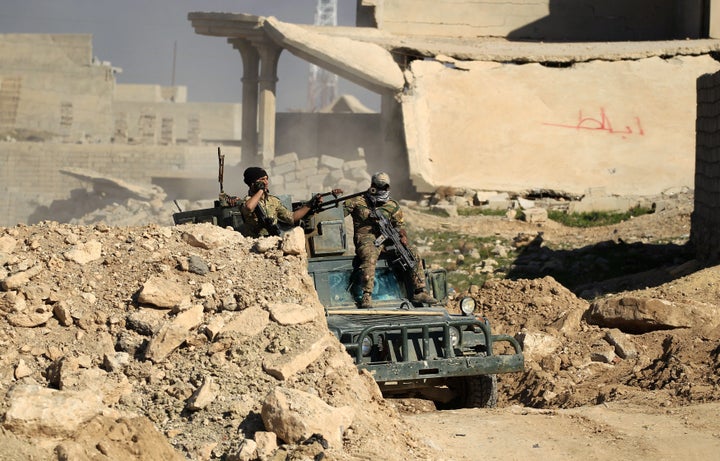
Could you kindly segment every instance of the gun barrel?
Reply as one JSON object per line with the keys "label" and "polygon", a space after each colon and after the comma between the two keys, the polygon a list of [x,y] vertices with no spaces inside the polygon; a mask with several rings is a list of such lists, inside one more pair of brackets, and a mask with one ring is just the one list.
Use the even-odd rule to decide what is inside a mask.
{"label": "gun barrel", "polygon": [[224,194],[223,182],[224,170],[224,156],[221,152],[221,149],[218,145],[217,151],[219,167],[218,174],[218,179],[220,187],[220,194]]}
{"label": "gun barrel", "polygon": [[[364,191],[342,196],[328,201],[324,201],[312,211],[315,213],[318,213],[329,209],[335,207],[340,203],[350,199],[361,195],[365,193]],[[292,204],[293,210],[295,210],[308,203],[306,202],[295,202]],[[330,195],[335,195],[331,192],[327,192],[320,194],[323,197]]]}

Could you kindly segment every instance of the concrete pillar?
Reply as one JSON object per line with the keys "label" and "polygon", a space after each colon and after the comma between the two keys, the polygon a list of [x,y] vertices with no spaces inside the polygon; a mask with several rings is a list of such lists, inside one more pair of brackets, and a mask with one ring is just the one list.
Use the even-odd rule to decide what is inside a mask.
{"label": "concrete pillar", "polygon": [[404,132],[402,108],[399,102],[393,93],[383,93],[381,97],[381,142],[380,163],[368,160],[371,172],[381,170],[390,173],[393,194],[396,199],[401,198],[415,199],[417,193],[411,181],[411,172],[409,168],[408,156],[404,141]]}
{"label": "concrete pillar", "polygon": [[254,160],[256,156],[260,154],[258,147],[258,95],[259,69],[260,57],[258,52],[254,45],[248,41],[243,39],[229,39],[233,46],[240,51],[243,63],[242,92],[242,122],[241,145],[243,158],[247,160]]}
{"label": "concrete pillar", "polygon": [[260,140],[259,153],[262,157],[264,167],[268,166],[274,157],[275,152],[275,128],[276,106],[277,65],[282,49],[276,45],[269,42],[263,42],[256,44],[260,57],[259,98],[259,136]]}

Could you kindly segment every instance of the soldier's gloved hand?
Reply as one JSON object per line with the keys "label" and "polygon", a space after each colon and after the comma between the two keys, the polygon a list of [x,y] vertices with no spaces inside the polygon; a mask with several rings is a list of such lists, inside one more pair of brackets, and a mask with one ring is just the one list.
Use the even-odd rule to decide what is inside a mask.
{"label": "soldier's gloved hand", "polygon": [[407,246],[408,244],[407,234],[405,229],[400,229],[399,232],[400,236],[400,240],[403,245]]}
{"label": "soldier's gloved hand", "polygon": [[229,206],[235,206],[239,203],[240,199],[239,197],[235,196],[228,196],[227,195],[226,200]]}
{"label": "soldier's gloved hand", "polygon": [[259,180],[256,180],[251,186],[250,191],[253,196],[256,193],[261,190],[265,190],[265,185],[263,181]]}
{"label": "soldier's gloved hand", "polygon": [[334,189],[332,189],[331,194],[336,198],[342,195],[343,194],[343,190],[338,188]]}
{"label": "soldier's gloved hand", "polygon": [[311,211],[314,211],[318,209],[320,205],[323,201],[322,195],[320,194],[316,194],[316,195],[312,197],[312,199],[308,202],[308,206],[309,206]]}

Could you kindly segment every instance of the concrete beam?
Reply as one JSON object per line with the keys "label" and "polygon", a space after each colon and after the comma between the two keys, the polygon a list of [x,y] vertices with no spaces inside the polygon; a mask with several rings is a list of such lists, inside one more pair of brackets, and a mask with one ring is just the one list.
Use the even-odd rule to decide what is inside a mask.
{"label": "concrete beam", "polygon": [[263,17],[247,14],[220,13],[192,12],[188,14],[188,19],[197,34],[211,36],[234,38],[249,38],[253,35],[260,37],[264,34],[262,28]]}
{"label": "concrete beam", "polygon": [[264,23],[264,30],[277,44],[299,57],[372,91],[379,93],[394,92],[400,91],[404,87],[405,81],[401,70],[389,51],[376,44],[357,41],[343,37],[330,36],[292,24],[282,22],[273,17],[268,17]]}

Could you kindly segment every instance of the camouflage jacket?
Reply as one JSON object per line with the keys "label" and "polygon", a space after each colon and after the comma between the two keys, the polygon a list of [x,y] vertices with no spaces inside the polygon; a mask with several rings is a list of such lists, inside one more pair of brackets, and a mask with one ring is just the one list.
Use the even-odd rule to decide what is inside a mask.
{"label": "camouflage jacket", "polygon": [[[278,197],[269,194],[265,194],[264,198],[259,201],[258,205],[272,221],[274,224],[283,223],[289,225],[294,225],[293,213],[284,206]],[[244,198],[243,205],[241,208],[241,212],[244,223],[243,230],[243,234],[247,236],[254,237],[266,236],[270,235],[268,231],[263,224],[258,218],[254,210],[252,211],[245,207],[244,203],[251,198],[249,195]]]}
{"label": "camouflage jacket", "polygon": [[[371,209],[365,195],[362,195],[345,201],[343,207],[345,216],[351,215],[353,219],[353,225],[355,236],[366,235],[370,235],[377,237],[380,235],[379,230],[375,224],[375,220],[371,216]],[[376,208],[377,212],[385,215],[396,229],[403,229],[405,225],[402,211],[398,203],[391,199],[380,206]]]}

